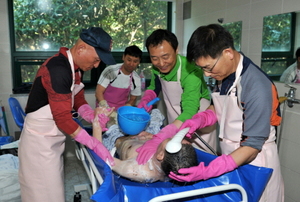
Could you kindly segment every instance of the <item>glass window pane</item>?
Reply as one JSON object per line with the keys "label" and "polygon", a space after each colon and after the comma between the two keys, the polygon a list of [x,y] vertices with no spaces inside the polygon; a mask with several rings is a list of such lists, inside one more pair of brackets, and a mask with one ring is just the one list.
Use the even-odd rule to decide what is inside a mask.
{"label": "glass window pane", "polygon": [[285,60],[279,60],[275,58],[270,58],[269,60],[263,61],[262,60],[261,66],[262,70],[268,74],[269,75],[281,75],[286,68],[287,64],[287,61]]}
{"label": "glass window pane", "polygon": [[167,29],[167,18],[168,2],[164,1],[142,0],[144,1],[136,0],[99,0],[95,1],[83,0],[79,0],[75,2],[72,0],[44,0],[40,1],[20,0],[13,0],[14,27],[15,39],[15,45],[16,51],[56,51],[62,46],[71,47],[75,42],[82,28],[87,28],[93,26],[97,26],[101,27],[113,37],[113,51],[121,51],[129,45],[134,44],[145,50],[144,43],[147,36],[154,30],[160,28]]}
{"label": "glass window pane", "polygon": [[34,80],[36,73],[40,66],[41,65],[21,65],[21,71],[22,83],[32,83]]}
{"label": "glass window pane", "polygon": [[237,21],[239,22],[234,22],[223,24],[222,26],[228,30],[231,34],[233,36],[234,42],[234,46],[237,51],[240,51],[241,49],[241,43],[242,27],[242,21]]}
{"label": "glass window pane", "polygon": [[82,81],[85,82],[89,82],[91,79],[91,71],[86,71],[88,72],[84,72],[82,77]]}
{"label": "glass window pane", "polygon": [[152,63],[141,63],[136,71],[137,71],[137,72],[140,76],[140,74],[143,70],[143,73],[146,79],[151,79],[152,65]]}
{"label": "glass window pane", "polygon": [[286,14],[281,14],[269,16],[264,17],[263,22],[263,36],[262,47],[262,51],[276,52],[281,51],[290,51],[291,49],[291,21],[292,17],[291,13],[284,13]]}
{"label": "glass window pane", "polygon": [[137,69],[136,71],[140,76],[141,72],[143,72],[145,79],[146,82],[146,86],[147,88],[150,84],[150,82],[152,74],[151,75],[152,71],[152,63],[141,63]]}

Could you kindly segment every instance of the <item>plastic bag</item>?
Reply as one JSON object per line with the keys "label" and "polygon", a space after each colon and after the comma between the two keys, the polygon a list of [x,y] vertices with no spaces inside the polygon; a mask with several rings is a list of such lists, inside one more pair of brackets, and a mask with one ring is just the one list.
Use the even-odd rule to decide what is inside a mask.
{"label": "plastic bag", "polygon": [[[91,151],[92,156],[97,167],[104,180],[103,183],[97,191],[91,198],[92,200],[97,201],[124,202],[126,201],[131,202],[145,202],[157,196],[202,188],[210,187],[227,184],[239,184],[247,191],[248,201],[258,201],[272,173],[272,169],[268,168],[246,165],[242,166],[235,170],[215,178],[213,178],[190,185],[183,186],[169,182],[157,182],[148,184],[144,184],[130,181],[130,180],[114,175],[108,166],[97,156]],[[242,197],[239,191],[235,190],[223,192],[217,192],[213,194],[209,194],[193,197],[175,200],[176,202],[183,201],[203,202],[220,201],[241,201]],[[199,150],[196,150],[198,158],[198,161],[202,161],[207,164],[217,157],[215,156]]]}

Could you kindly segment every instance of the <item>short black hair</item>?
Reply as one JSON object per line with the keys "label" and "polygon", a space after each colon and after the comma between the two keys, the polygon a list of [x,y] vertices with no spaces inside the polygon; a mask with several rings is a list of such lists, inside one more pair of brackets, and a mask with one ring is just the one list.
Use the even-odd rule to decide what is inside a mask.
{"label": "short black hair", "polygon": [[216,58],[221,54],[223,50],[227,48],[231,48],[235,51],[234,44],[234,43],[232,35],[222,26],[218,24],[209,24],[211,25],[202,26],[198,27],[193,33],[188,43],[187,50],[187,58],[189,62],[195,61],[196,60],[201,57],[206,57],[210,56],[212,58]]}
{"label": "short black hair", "polygon": [[177,50],[178,46],[178,41],[176,36],[175,35],[175,34],[168,30],[164,29],[158,29],[154,31],[153,31],[150,36],[146,39],[146,44],[145,44],[148,51],[149,53],[149,47],[150,45],[155,47],[156,46],[160,44],[164,41],[167,41],[171,45],[175,52]]}
{"label": "short black hair", "polygon": [[125,55],[129,55],[131,56],[140,58],[141,61],[142,57],[142,50],[135,45],[131,45],[133,46],[126,47],[126,48],[124,52],[124,57]]}
{"label": "short black hair", "polygon": [[180,151],[176,153],[170,153],[166,151],[165,152],[164,158],[161,164],[162,169],[166,175],[169,175],[170,172],[174,172],[175,174],[179,174],[178,171],[179,169],[183,168],[187,168],[195,166],[199,165],[198,164],[197,157],[195,149],[191,144],[182,144],[182,147]]}

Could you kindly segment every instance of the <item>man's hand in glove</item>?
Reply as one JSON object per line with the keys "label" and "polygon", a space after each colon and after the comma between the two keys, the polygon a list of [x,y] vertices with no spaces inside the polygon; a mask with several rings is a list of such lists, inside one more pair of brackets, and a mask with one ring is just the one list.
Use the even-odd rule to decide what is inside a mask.
{"label": "man's hand in glove", "polygon": [[175,180],[182,182],[189,182],[201,180],[205,180],[210,178],[219,176],[223,174],[231,171],[237,168],[238,166],[234,160],[231,156],[232,155],[223,155],[218,157],[209,163],[208,167],[204,165],[204,162],[201,162],[198,166],[187,168],[182,168],[178,170],[179,175],[177,175],[173,172],[170,172],[169,177]]}

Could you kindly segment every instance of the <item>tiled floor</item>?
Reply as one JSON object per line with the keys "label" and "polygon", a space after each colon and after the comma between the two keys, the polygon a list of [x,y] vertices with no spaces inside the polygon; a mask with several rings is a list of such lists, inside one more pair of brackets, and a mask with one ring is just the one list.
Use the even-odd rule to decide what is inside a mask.
{"label": "tiled floor", "polygon": [[[87,184],[91,183],[90,182],[86,172],[81,161],[76,158],[78,157],[65,157],[64,160],[65,169],[64,167],[65,177],[65,194],[66,202],[73,202],[74,200],[74,196],[75,192],[74,189],[74,185]],[[88,198],[90,197],[87,191],[82,191],[80,192],[81,196],[81,202],[87,202],[92,201]]]}

